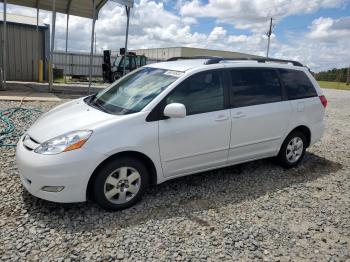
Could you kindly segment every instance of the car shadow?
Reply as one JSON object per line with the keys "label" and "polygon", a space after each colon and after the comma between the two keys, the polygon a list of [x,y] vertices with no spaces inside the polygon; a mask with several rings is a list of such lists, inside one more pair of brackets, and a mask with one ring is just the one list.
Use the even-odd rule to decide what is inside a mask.
{"label": "car shadow", "polygon": [[[195,215],[202,210],[217,209],[224,206],[238,204],[243,201],[253,200],[265,195],[300,184],[306,183],[331,174],[341,169],[343,165],[311,153],[306,153],[305,158],[300,166],[292,169],[284,169],[276,165],[270,160],[261,160],[186,177],[178,178],[150,188],[140,202],[129,209],[117,212],[106,212],[90,201],[85,203],[67,204],[58,204],[39,199],[32,196],[24,190],[22,194],[25,208],[30,217],[43,227],[64,230],[71,233],[95,230],[116,230],[130,227],[145,223],[150,220],[162,220],[181,216],[186,217],[203,226],[211,226],[204,220]],[[109,221],[102,224],[101,221]]]}

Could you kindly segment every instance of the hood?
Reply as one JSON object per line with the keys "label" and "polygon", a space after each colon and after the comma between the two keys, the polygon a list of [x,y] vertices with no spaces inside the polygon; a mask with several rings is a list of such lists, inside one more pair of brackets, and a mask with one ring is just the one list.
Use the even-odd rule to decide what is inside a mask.
{"label": "hood", "polygon": [[93,127],[102,122],[112,119],[122,118],[123,116],[109,114],[96,109],[86,104],[83,99],[78,99],[61,105],[44,114],[31,126],[27,132],[27,134],[40,143],[41,143],[58,136],[72,131],[89,129],[93,131]]}

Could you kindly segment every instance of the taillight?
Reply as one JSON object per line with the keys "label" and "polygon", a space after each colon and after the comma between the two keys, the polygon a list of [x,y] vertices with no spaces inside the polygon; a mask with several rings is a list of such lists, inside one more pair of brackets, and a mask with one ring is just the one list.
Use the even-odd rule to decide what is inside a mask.
{"label": "taillight", "polygon": [[320,95],[322,96],[319,96],[319,98],[321,102],[325,109],[327,106],[327,104],[328,102],[325,96],[324,95]]}

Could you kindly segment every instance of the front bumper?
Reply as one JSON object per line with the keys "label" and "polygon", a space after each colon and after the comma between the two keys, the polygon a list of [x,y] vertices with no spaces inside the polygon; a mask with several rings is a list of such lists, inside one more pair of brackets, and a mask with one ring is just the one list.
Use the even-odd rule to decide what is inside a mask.
{"label": "front bumper", "polygon": [[[102,154],[87,150],[83,148],[76,150],[55,155],[43,155],[35,153],[31,150],[27,149],[23,144],[22,139],[21,138],[17,145],[16,152],[16,160],[19,171],[21,182],[28,192],[39,198],[55,202],[65,203],[80,202],[86,201],[86,195],[88,182],[95,168],[104,160],[105,156]],[[46,186],[54,186],[64,187],[62,191],[58,192],[49,192],[42,189]]]}

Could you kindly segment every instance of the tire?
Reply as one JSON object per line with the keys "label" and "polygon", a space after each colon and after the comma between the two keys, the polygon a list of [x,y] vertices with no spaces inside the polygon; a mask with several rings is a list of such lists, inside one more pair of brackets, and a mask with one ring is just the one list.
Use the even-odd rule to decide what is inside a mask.
{"label": "tire", "polygon": [[149,178],[147,169],[143,163],[137,159],[126,157],[122,157],[107,163],[100,169],[94,181],[93,188],[93,196],[96,203],[104,209],[110,211],[115,211],[125,209],[130,207],[140,200],[148,185]]}
{"label": "tire", "polygon": [[123,76],[119,73],[117,72],[115,72],[111,74],[113,75],[111,77],[112,83],[116,81]]}
{"label": "tire", "polygon": [[307,141],[306,137],[303,132],[297,131],[293,131],[295,132],[290,133],[284,141],[280,149],[277,159],[280,165],[286,168],[290,168],[298,166],[299,164],[302,160],[305,154],[306,147]]}

